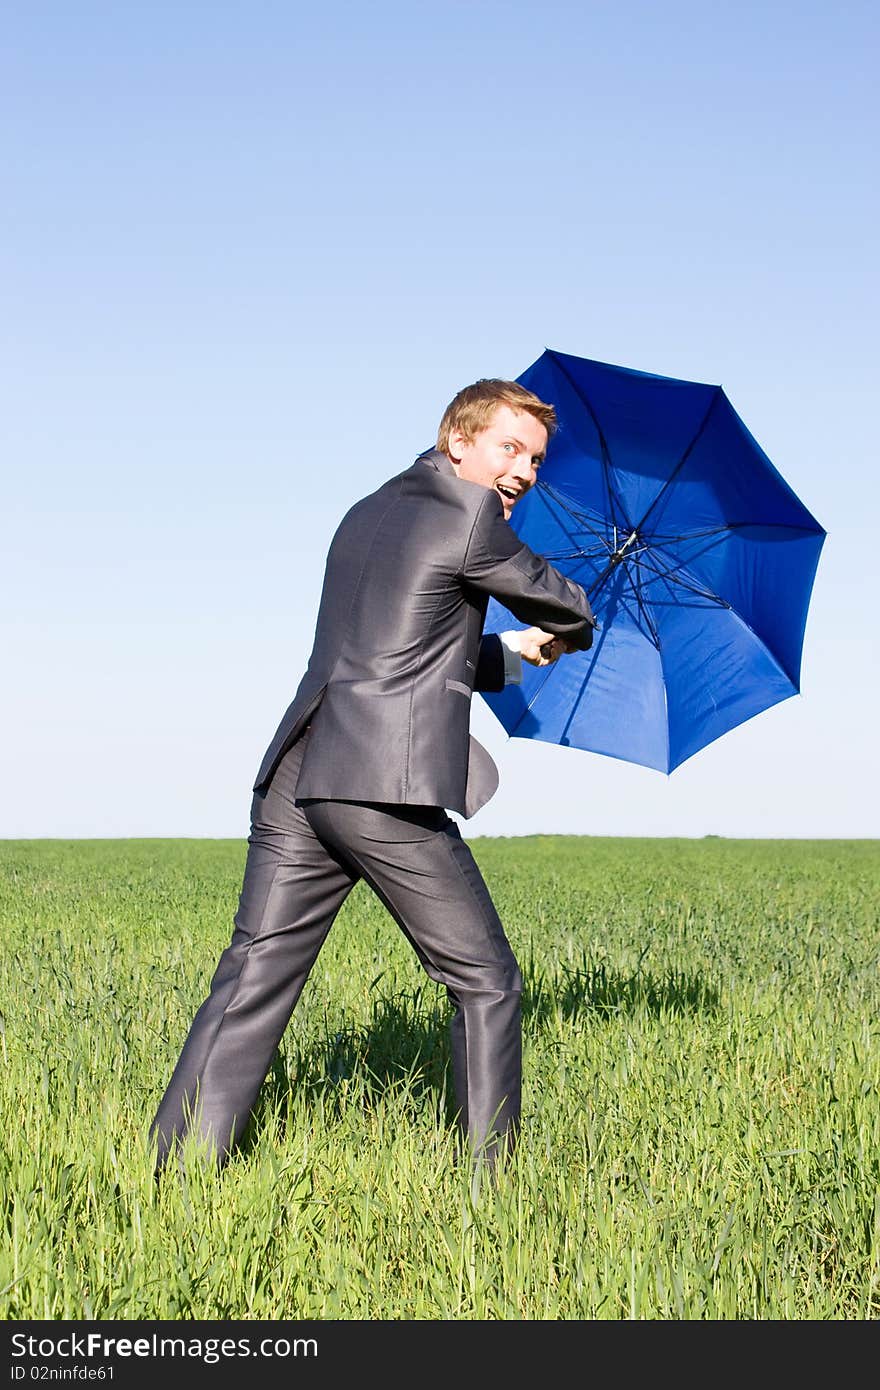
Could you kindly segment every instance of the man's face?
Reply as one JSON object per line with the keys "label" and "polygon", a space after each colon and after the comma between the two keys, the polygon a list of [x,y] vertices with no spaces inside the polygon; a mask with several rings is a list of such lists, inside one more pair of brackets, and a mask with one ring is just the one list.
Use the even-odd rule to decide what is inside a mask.
{"label": "man's face", "polygon": [[500,404],[487,427],[470,440],[465,440],[459,431],[450,431],[448,453],[458,476],[496,491],[501,499],[505,518],[509,520],[515,503],[535,484],[538,468],[546,453],[547,432],[544,426],[528,412],[516,411],[506,404]]}

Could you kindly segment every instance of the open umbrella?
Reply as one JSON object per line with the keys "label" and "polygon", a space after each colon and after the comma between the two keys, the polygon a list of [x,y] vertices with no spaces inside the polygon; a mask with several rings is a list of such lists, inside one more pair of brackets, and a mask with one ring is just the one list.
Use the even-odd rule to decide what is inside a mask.
{"label": "open umbrella", "polygon": [[[569,745],[669,772],[703,747],[756,714],[798,692],[806,614],[825,532],[770,462],[719,387],[639,371],[547,350],[517,380],[556,407],[559,423],[535,487],[516,507],[511,524],[523,541],[586,589],[599,625],[590,651],[569,655],[547,668],[524,666],[523,683],[483,697],[509,735]],[[484,628],[491,633],[522,625],[492,599]]]}

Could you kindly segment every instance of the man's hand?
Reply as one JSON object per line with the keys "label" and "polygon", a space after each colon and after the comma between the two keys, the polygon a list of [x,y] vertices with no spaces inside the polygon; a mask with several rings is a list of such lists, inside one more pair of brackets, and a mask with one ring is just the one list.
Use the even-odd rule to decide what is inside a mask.
{"label": "man's hand", "polygon": [[537,627],[532,627],[517,633],[522,659],[533,665],[541,667],[554,663],[560,655],[577,650],[563,638],[556,636]]}

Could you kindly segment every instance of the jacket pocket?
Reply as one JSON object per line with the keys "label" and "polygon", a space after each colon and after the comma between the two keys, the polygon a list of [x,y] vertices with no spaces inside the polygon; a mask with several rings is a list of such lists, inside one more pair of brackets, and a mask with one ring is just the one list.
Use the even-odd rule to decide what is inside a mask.
{"label": "jacket pocket", "polygon": [[451,690],[464,695],[469,698],[472,696],[472,689],[465,683],[447,678],[445,684],[447,690]]}

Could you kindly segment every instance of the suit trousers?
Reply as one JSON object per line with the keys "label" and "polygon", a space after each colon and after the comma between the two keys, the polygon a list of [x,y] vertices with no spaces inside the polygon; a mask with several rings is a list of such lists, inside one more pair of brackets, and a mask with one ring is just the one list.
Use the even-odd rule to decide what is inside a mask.
{"label": "suit trousers", "polygon": [[361,878],[369,884],[405,934],[428,975],[445,988],[453,1009],[450,1029],[453,1077],[459,1123],[473,1156],[492,1163],[514,1144],[520,1120],[521,1072],[521,974],[485,882],[455,823],[442,808],[323,800],[297,801],[295,790],[307,732],[284,755],[267,790],[254,794],[245,873],[231,941],[219,959],[207,996],[197,1012],[149,1132],[157,1144],[157,1173],[189,1133],[202,1139],[221,1165],[242,1137],[284,1031],[325,938],[348,893]]}

